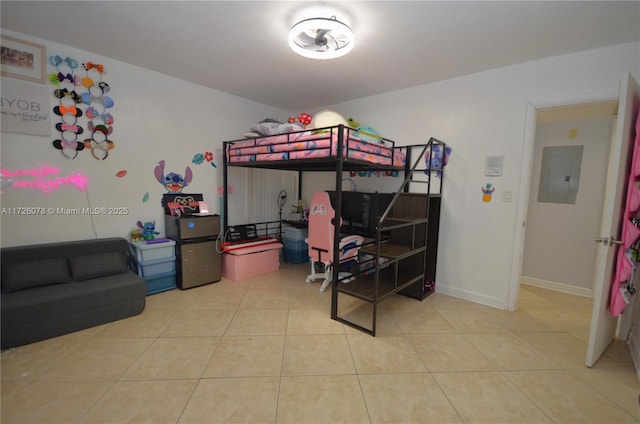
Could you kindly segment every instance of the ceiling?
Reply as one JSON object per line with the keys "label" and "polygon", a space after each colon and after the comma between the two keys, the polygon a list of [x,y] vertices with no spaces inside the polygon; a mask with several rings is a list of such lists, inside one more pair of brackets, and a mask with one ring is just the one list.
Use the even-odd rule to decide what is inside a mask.
{"label": "ceiling", "polygon": [[[284,1],[130,1],[126,2],[104,1],[2,1],[0,3],[2,28],[63,44],[128,63],[289,111],[302,111],[532,60],[640,40],[640,2],[590,1],[444,1],[352,1],[330,2]],[[350,24],[356,36],[356,47],[347,57],[318,62],[295,55],[287,45],[288,29],[314,7],[314,16],[334,16]]]}

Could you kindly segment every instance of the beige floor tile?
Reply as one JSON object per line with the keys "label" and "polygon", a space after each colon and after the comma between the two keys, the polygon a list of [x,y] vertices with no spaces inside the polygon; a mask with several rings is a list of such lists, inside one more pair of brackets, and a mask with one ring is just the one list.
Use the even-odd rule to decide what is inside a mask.
{"label": "beige floor tile", "polygon": [[183,379],[200,378],[220,341],[220,337],[182,337],[180,338],[161,338],[156,340],[129,369],[120,380],[147,380],[170,379]]}
{"label": "beige floor tile", "polygon": [[[316,289],[309,289],[311,285],[304,284],[302,288],[291,289],[290,309],[318,309],[324,311],[328,314],[330,314],[331,306],[331,294],[328,289],[325,293],[321,293]],[[307,286],[307,290],[303,288]]]}
{"label": "beige floor tile", "polygon": [[178,337],[201,336],[223,336],[228,326],[236,312],[236,309],[189,309],[181,312],[169,326],[162,332],[161,337]]}
{"label": "beige floor tile", "polygon": [[[339,317],[343,318],[352,323],[354,323],[370,330],[372,329],[372,313],[371,305],[367,304],[354,304],[352,309],[345,313],[339,314]],[[390,311],[383,308],[378,308],[376,322],[376,335],[398,335],[402,334],[402,330],[398,324]],[[360,330],[349,326],[345,324],[344,329],[347,334],[364,334]]]}
{"label": "beige floor tile", "polygon": [[330,314],[330,310],[312,309],[291,309],[288,316],[287,331],[287,335],[318,334],[345,334],[344,326],[339,322],[331,319]]}
{"label": "beige floor tile", "polygon": [[406,338],[402,336],[390,335],[386,335],[374,337],[362,334],[348,334],[347,337],[353,358],[358,374],[387,373],[426,372],[427,370],[420,358]]}
{"label": "beige floor tile", "polygon": [[91,339],[82,344],[56,363],[39,377],[40,381],[117,381],[153,342],[153,339],[141,338],[132,338],[130,339]]}
{"label": "beige floor tile", "polygon": [[549,296],[545,296],[545,290],[541,290],[535,287],[521,284],[518,296],[518,309],[521,310],[531,308],[553,308],[562,307],[559,303],[554,301]]}
{"label": "beige floor tile", "polygon": [[240,306],[241,309],[245,308],[262,309],[288,309],[290,301],[290,290],[275,290],[261,289],[259,290],[250,290],[245,296]]}
{"label": "beige floor tile", "polygon": [[285,335],[287,326],[288,314],[289,311],[285,309],[244,309],[240,308],[229,325],[226,335]]}
{"label": "beige floor tile", "polygon": [[390,310],[391,315],[393,316],[398,325],[405,334],[412,333],[453,333],[457,332],[456,328],[452,325],[441,315],[439,311],[431,308],[424,308],[423,310],[407,309],[394,309]]}
{"label": "beige floor tile", "polygon": [[[612,420],[640,422],[638,402],[640,384],[626,343],[615,342],[592,369],[582,366],[588,335],[591,300],[538,288],[522,287],[519,311],[507,312],[437,293],[421,301],[397,295],[379,303],[376,338],[330,318],[331,290],[319,294],[319,284],[304,284],[310,265],[282,263],[278,272],[237,282],[225,280],[187,290],[173,290],[148,296],[146,309],[141,315],[3,352],[0,367],[2,386],[0,412],[3,423],[67,424],[72,423],[170,422],[175,423],[253,422],[329,423],[388,422],[481,423],[580,422],[588,414],[608,424]],[[364,324],[371,319],[372,306],[348,295],[340,297],[339,311]]]}
{"label": "beige floor tile", "polygon": [[346,335],[302,335],[298,336],[287,336],[285,343],[282,374],[287,376],[300,375],[322,375],[345,374],[355,374],[355,369],[347,341]]}
{"label": "beige floor tile", "polygon": [[1,357],[1,377],[3,385],[7,381],[25,381],[32,380],[40,376],[54,364],[74,350],[81,342],[77,340],[59,337],[3,351]]}
{"label": "beige floor tile", "polygon": [[[517,335],[535,349],[551,359],[562,368],[585,368],[587,344],[568,333],[564,332],[557,333],[518,333]],[[620,366],[617,362],[606,356],[601,357],[602,366]]]}
{"label": "beige floor tile", "polygon": [[198,296],[194,289],[192,290],[181,290],[176,288],[172,290],[154,294],[146,297],[145,311],[158,310],[183,310],[189,307],[189,306]]}
{"label": "beige floor tile", "polygon": [[180,314],[180,310],[148,310],[139,315],[107,324],[95,337],[106,338],[156,337],[158,337],[175,318]]}
{"label": "beige floor tile", "polygon": [[281,373],[285,336],[245,336],[241,337],[227,336],[221,340],[203,374],[203,378],[220,377],[247,377],[270,376],[279,376]]}
{"label": "beige floor tile", "polygon": [[490,424],[495,423],[552,423],[550,419],[526,397],[500,372],[471,372],[467,373],[438,373],[433,376],[465,423],[469,424],[480,423]]}
{"label": "beige floor tile", "polygon": [[303,424],[308,423],[330,423],[335,424],[342,423],[346,424],[369,423],[367,411],[357,376],[353,375],[336,375],[334,376],[310,376],[282,377],[280,387],[277,416],[276,423],[282,423]]}
{"label": "beige floor tile", "polygon": [[203,379],[199,382],[178,423],[183,424],[226,423],[274,423],[278,401],[278,377],[262,377],[260,378],[229,378]]}
{"label": "beige floor tile", "polygon": [[460,333],[475,333],[506,332],[509,330],[500,324],[500,320],[496,318],[495,311],[488,307],[472,307],[459,308],[439,308],[438,313],[442,316]]}
{"label": "beige floor tile", "polygon": [[551,359],[533,348],[523,340],[511,333],[494,333],[484,334],[475,333],[463,335],[467,340],[496,366],[502,370],[524,370],[547,369],[556,369],[561,367]]}
{"label": "beige floor tile", "polygon": [[[609,347],[605,350],[604,355],[616,361],[617,365],[628,366],[630,367],[633,366],[633,361],[628,345],[625,341],[619,340],[614,340]],[[598,360],[597,366],[600,366],[600,360]]]}
{"label": "beige floor tile", "polygon": [[97,399],[105,393],[112,383],[106,382],[44,382],[36,381],[30,383],[17,393],[12,396],[10,402],[2,401],[2,415],[1,420],[3,424],[24,423],[64,424],[77,422],[88,410],[91,405],[95,403]]}
{"label": "beige floor tile", "polygon": [[456,423],[462,423],[461,419],[431,375],[427,373],[413,373],[409,374],[360,375],[359,379],[372,423],[437,423],[441,424]]}
{"label": "beige floor tile", "polygon": [[609,400],[592,388],[573,377],[569,371],[559,370],[561,371],[522,371],[506,372],[505,376],[511,381],[548,416],[556,423],[638,423],[634,418],[619,408]]}
{"label": "beige floor tile", "polygon": [[188,309],[195,309],[236,308],[242,303],[247,292],[247,290],[236,288],[222,288],[215,290],[209,290],[200,294],[189,304]]}
{"label": "beige floor tile", "polygon": [[189,398],[193,392],[198,380],[186,380],[145,381],[137,382],[117,382],[108,390],[81,420],[80,424],[113,423],[133,423],[176,424]]}
{"label": "beige floor tile", "polygon": [[609,368],[593,369],[583,368],[576,370],[571,370],[570,375],[586,383],[619,407],[640,421],[640,380],[636,374],[627,368]]}
{"label": "beige floor tile", "polygon": [[490,361],[463,336],[459,334],[416,334],[408,335],[408,339],[415,350],[418,354],[430,372],[468,371],[482,371],[497,370],[497,367]]}

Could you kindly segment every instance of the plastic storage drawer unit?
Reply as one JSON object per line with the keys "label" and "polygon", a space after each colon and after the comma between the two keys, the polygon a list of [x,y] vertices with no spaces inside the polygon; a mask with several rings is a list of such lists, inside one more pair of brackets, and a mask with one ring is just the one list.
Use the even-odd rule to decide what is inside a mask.
{"label": "plastic storage drawer unit", "polygon": [[144,277],[146,284],[147,289],[146,294],[148,295],[174,289],[177,287],[176,282],[176,272],[174,271],[172,272],[165,273],[154,275],[155,276]]}
{"label": "plastic storage drawer unit", "polygon": [[175,249],[176,241],[168,239],[166,241],[148,244],[144,241],[130,242],[130,249],[131,253],[137,262],[145,262],[160,259],[172,257],[176,256]]}
{"label": "plastic storage drawer unit", "polygon": [[132,265],[135,271],[139,276],[144,278],[158,275],[176,271],[176,257],[172,255],[172,257],[142,262],[133,262]]}

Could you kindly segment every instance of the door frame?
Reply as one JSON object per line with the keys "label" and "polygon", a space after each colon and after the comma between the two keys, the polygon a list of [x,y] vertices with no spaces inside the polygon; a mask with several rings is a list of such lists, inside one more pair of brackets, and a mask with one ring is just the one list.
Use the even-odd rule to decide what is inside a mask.
{"label": "door frame", "polygon": [[537,110],[546,108],[559,107],[566,107],[589,103],[608,101],[618,101],[620,95],[617,91],[604,91],[578,96],[569,96],[552,99],[541,99],[528,101],[526,107],[521,164],[521,170],[518,191],[518,198],[515,225],[515,234],[512,252],[513,252],[510,281],[507,299],[507,311],[516,311],[518,306],[518,299],[520,287],[520,279],[522,271],[528,209],[529,205],[530,187],[532,176],[532,165],[536,138]]}

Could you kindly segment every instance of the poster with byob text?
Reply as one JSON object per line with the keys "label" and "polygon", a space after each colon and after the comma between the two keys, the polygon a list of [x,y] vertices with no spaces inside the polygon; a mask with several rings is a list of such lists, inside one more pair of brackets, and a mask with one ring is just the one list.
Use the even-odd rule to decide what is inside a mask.
{"label": "poster with byob text", "polygon": [[49,89],[46,85],[42,85],[9,78],[2,78],[1,83],[0,111],[1,115],[1,132],[26,134],[47,137],[51,137],[51,117],[50,96]]}

